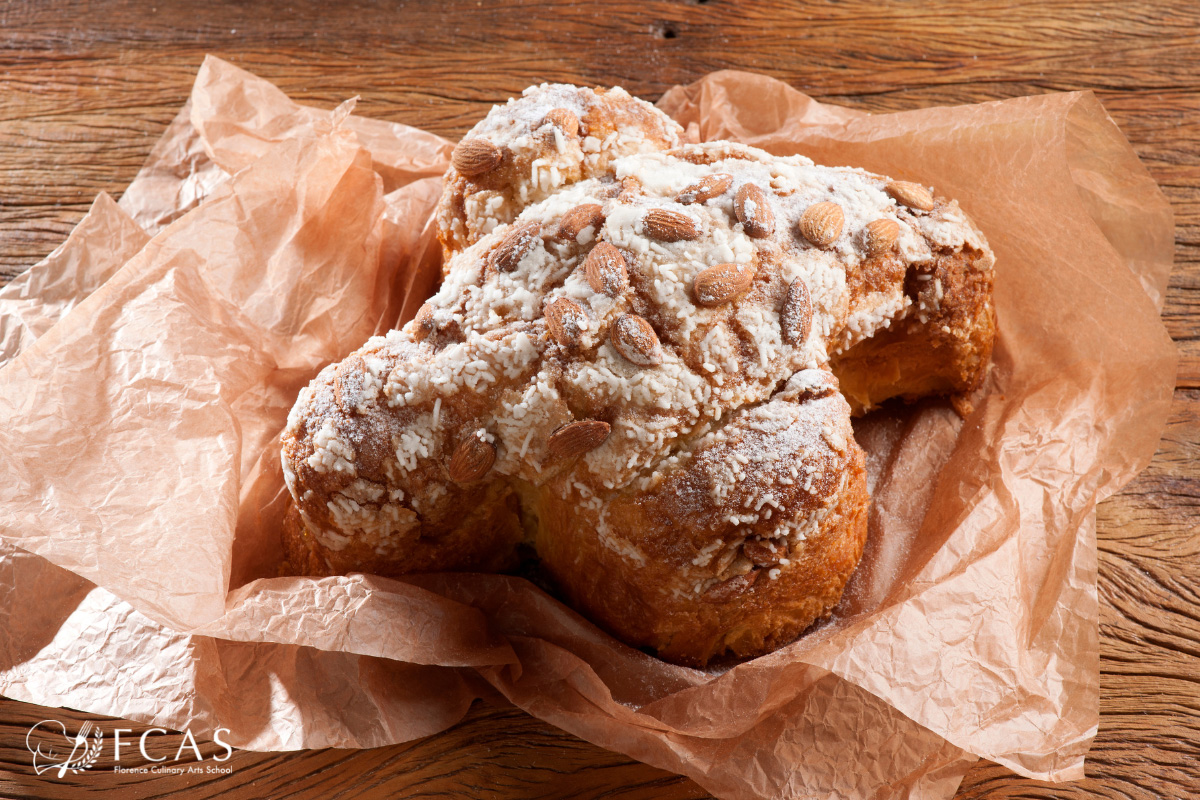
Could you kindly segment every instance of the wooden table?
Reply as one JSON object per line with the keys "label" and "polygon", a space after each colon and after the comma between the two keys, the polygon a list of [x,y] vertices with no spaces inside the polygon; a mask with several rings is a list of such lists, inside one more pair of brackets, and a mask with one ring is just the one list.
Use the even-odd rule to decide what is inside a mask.
{"label": "wooden table", "polygon": [[[297,0],[275,12],[234,3],[7,1],[0,10],[0,284],[41,258],[64,238],[101,189],[118,197],[185,98],[204,53],[214,53],[269,79],[299,101],[326,107],[357,93],[364,98],[359,111],[457,137],[494,103],[544,80],[621,85],[648,100],[715,69],[742,68],[771,74],[822,100],[874,111],[974,102],[1061,90],[1094,89],[1173,203],[1177,221],[1176,260],[1163,317],[1182,354],[1171,422],[1151,468],[1099,509],[1102,659],[1100,728],[1082,784],[1043,785],[982,762],[965,779],[958,797],[1200,797],[1200,428],[1200,6],[1191,0],[1162,2],[926,3],[860,0],[838,3],[619,0],[602,4],[563,2],[360,2],[345,5]],[[0,700],[0,797],[66,798],[103,790],[104,796],[159,797],[371,798],[439,794],[516,797],[703,797],[698,785],[580,741],[510,707],[478,702],[463,722],[438,736],[378,750],[234,754],[229,776],[120,776],[95,768],[72,782],[34,778],[23,738],[30,725],[46,716],[83,720],[85,716]],[[151,753],[174,754],[180,736],[153,736]]]}

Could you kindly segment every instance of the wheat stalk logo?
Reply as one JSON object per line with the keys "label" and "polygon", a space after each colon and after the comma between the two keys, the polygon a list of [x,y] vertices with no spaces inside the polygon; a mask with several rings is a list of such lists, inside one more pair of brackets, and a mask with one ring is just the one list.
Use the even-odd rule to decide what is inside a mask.
{"label": "wheat stalk logo", "polygon": [[[33,763],[36,774],[40,775],[52,769],[57,769],[57,777],[63,778],[67,771],[78,773],[91,767],[99,757],[102,745],[102,731],[90,721],[85,721],[73,738],[69,736],[62,722],[55,720],[43,720],[31,728],[26,737],[26,746],[34,756]],[[62,738],[62,749],[66,754],[65,758],[55,751],[53,743],[58,740],[50,735],[56,726]],[[36,747],[33,739],[36,731],[39,737],[49,737],[52,742],[36,741]],[[43,752],[42,745],[47,744],[47,749]]]}

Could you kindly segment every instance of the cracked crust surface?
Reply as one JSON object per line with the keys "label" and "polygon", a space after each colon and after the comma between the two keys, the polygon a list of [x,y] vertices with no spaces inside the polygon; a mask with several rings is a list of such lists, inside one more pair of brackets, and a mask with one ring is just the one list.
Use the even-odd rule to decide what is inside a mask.
{"label": "cracked crust surface", "polygon": [[[289,570],[307,574],[502,569],[522,540],[531,542],[568,601],[626,641],[681,663],[702,665],[718,655],[758,655],[788,640],[831,611],[862,552],[868,503],[862,452],[854,441],[849,417],[890,397],[969,392],[984,375],[994,334],[991,251],[956,203],[931,195],[925,210],[898,203],[891,180],[856,169],[818,166],[802,156],[778,157],[731,142],[679,146],[677,125],[624,92],[538,86],[490,115],[468,135],[506,154],[489,173],[467,178],[451,167],[439,216],[447,263],[444,284],[413,321],[324,370],[300,395],[284,436],[283,469],[297,508],[288,525]],[[480,479],[454,482],[449,465],[456,457],[484,470]],[[800,223],[808,208],[822,204],[819,227]]]}

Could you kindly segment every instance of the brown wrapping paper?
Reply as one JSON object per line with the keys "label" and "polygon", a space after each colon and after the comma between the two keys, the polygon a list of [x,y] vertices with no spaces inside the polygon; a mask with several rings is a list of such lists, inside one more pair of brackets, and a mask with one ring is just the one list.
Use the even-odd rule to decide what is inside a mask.
{"label": "brown wrapping paper", "polygon": [[194,729],[228,727],[233,744],[253,749],[374,746],[427,735],[455,723],[475,697],[497,692],[531,713],[605,747],[689,776],[719,796],[949,797],[980,754],[1027,775],[1055,780],[1077,778],[1097,723],[1098,647],[1094,507],[1149,462],[1165,420],[1174,380],[1174,349],[1157,316],[1172,258],[1170,208],[1091,94],[1066,94],[875,116],[822,105],[769,78],[725,71],[667,94],[660,105],[702,138],[728,138],[929,183],[963,203],[997,252],[998,340],[994,365],[974,414],[964,424],[940,401],[887,409],[855,425],[869,459],[874,502],[868,551],[832,621],[780,651],[718,673],[671,666],[625,647],[523,580],[508,576],[430,575],[396,581],[360,576],[316,580],[272,577],[282,492],[276,441],[296,392],[321,366],[414,312],[437,276],[430,215],[449,148],[446,141],[409,127],[295,105],[268,83],[210,57],[190,99],[118,206],[102,196],[61,249],[0,294],[0,416],[0,530],[5,642],[0,690],[10,697]]}

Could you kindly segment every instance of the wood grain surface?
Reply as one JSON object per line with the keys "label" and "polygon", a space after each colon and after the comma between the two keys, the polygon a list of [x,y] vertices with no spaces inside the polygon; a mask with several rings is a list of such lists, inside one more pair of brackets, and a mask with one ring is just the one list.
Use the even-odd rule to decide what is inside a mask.
{"label": "wood grain surface", "polygon": [[[974,102],[1061,90],[1094,89],[1170,199],[1176,213],[1176,261],[1163,316],[1182,356],[1171,422],[1151,467],[1099,511],[1102,610],[1101,725],[1082,783],[1039,784],[983,762],[967,775],[959,798],[1200,797],[1200,370],[1200,5],[1193,0],[1161,2],[894,2],[862,0],[834,3],[618,0],[602,4],[562,2],[293,2],[274,9],[235,2],[52,2],[0,0],[0,284],[57,247],[101,189],[118,197],[185,98],[204,54],[213,53],[269,79],[299,101],[326,107],[358,93],[360,114],[405,122],[456,138],[493,104],[544,80],[622,86],[647,99],[718,68],[743,68],[773,75],[822,100],[874,111]],[[226,775],[117,775],[103,761],[81,777],[60,781],[35,778],[23,740],[30,725],[46,716],[82,721],[86,715],[0,700],[0,796],[27,798],[121,797],[354,798],[437,796],[682,798],[706,796],[696,784],[594,747],[507,706],[481,702],[453,729],[423,740],[375,750],[268,754],[236,752]],[[150,737],[150,754],[174,754],[182,737],[158,732]]]}

